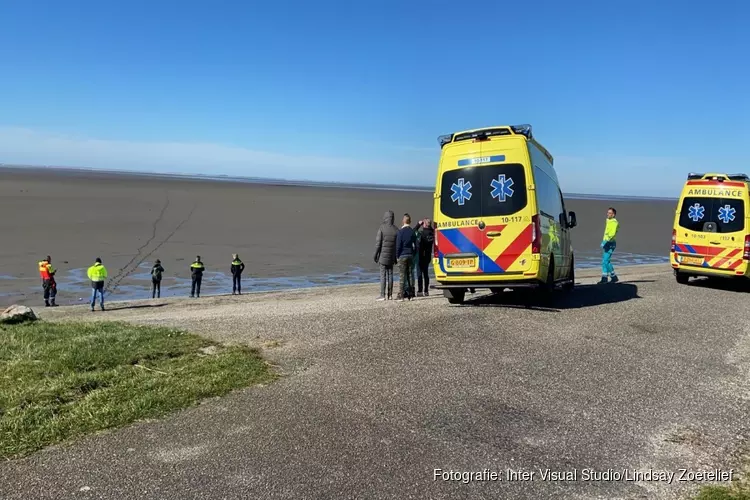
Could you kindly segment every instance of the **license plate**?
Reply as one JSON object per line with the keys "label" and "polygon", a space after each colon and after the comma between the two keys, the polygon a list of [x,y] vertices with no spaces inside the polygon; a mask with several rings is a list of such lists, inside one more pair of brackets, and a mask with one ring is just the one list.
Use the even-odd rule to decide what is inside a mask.
{"label": "license plate", "polygon": [[475,258],[460,258],[458,259],[449,259],[448,263],[448,267],[455,268],[471,268],[475,267]]}
{"label": "license plate", "polygon": [[703,257],[682,257],[681,259],[681,263],[683,264],[701,266],[703,265],[704,259]]}

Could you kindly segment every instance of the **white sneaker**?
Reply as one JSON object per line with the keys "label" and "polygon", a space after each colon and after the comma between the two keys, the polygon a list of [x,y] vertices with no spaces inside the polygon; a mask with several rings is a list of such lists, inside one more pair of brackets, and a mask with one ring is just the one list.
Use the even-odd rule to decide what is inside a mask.
{"label": "white sneaker", "polygon": [[384,301],[387,299],[384,297],[379,297],[375,300],[378,301]]}

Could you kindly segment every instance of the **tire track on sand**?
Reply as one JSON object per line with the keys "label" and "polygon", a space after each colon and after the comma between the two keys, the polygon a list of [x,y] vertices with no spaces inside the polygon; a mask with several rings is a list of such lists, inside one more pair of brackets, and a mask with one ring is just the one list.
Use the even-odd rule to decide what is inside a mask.
{"label": "tire track on sand", "polygon": [[152,233],[150,238],[142,245],[137,249],[135,254],[128,263],[119,269],[117,274],[109,280],[109,283],[105,289],[106,293],[111,293],[118,286],[121,281],[135,270],[139,264],[136,264],[133,269],[128,270],[136,260],[144,249],[147,248],[156,237],[157,233],[157,226],[162,220],[170,204],[169,192],[165,190],[165,203],[160,212],[152,224]]}
{"label": "tire track on sand", "polygon": [[[194,204],[186,218],[177,225],[163,240],[147,254],[142,257],[139,261],[135,263],[133,270],[137,269],[139,265],[159,249],[165,244],[181,229],[183,225],[190,221],[190,220],[198,205]],[[131,271],[120,278],[109,293],[113,292],[122,280],[132,273]]]}

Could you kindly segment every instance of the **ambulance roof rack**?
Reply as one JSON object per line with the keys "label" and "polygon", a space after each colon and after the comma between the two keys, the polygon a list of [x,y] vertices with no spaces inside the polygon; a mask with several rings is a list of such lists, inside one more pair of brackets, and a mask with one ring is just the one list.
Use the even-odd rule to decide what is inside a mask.
{"label": "ambulance roof rack", "polygon": [[718,173],[689,173],[687,177],[688,180],[710,180],[725,181],[723,180],[737,181],[750,182],[750,177],[743,173],[726,174]]}
{"label": "ambulance roof rack", "polygon": [[520,124],[522,125],[501,126],[491,127],[466,131],[452,134],[442,135],[437,138],[440,145],[441,149],[448,143],[462,141],[472,139],[486,139],[492,136],[510,135],[514,134],[523,136],[530,140],[533,139],[531,124]]}

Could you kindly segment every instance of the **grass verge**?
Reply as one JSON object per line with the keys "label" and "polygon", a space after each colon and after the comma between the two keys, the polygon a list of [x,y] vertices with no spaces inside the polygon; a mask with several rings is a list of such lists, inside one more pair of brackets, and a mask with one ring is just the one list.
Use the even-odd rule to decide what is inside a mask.
{"label": "grass verge", "polygon": [[172,329],[138,326],[122,323],[53,323],[37,321],[15,325],[0,325],[0,458],[18,458],[50,445],[96,431],[120,427],[138,420],[157,417],[194,404],[202,398],[223,395],[235,389],[275,379],[257,350],[241,346],[226,347],[198,336]]}
{"label": "grass verge", "polygon": [[738,487],[734,485],[730,487],[720,486],[704,486],[694,500],[750,500],[750,490],[747,486],[743,487]]}
{"label": "grass verge", "polygon": [[741,467],[739,470],[735,469],[735,479],[727,486],[710,485],[702,486],[694,500],[750,500],[750,456],[740,459]]}

